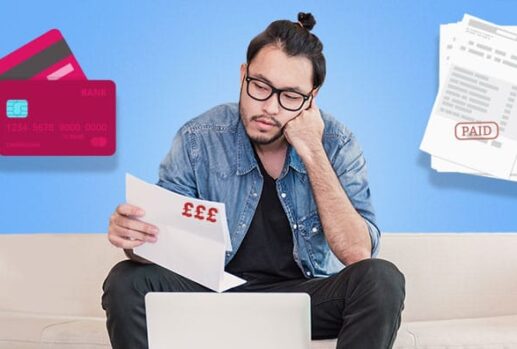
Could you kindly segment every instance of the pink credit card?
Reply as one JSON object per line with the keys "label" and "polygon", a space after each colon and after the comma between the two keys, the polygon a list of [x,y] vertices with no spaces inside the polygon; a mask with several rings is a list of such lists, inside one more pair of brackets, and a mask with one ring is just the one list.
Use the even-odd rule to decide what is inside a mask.
{"label": "pink credit card", "polygon": [[59,156],[76,155],[108,156],[114,154],[116,145],[116,101],[116,87],[114,82],[109,80],[64,80],[56,81],[34,80],[0,80],[0,155],[46,155]]}
{"label": "pink credit card", "polygon": [[86,80],[85,75],[60,31],[56,29],[52,29],[44,34],[0,59],[0,80],[30,80],[35,79],[40,80]]}

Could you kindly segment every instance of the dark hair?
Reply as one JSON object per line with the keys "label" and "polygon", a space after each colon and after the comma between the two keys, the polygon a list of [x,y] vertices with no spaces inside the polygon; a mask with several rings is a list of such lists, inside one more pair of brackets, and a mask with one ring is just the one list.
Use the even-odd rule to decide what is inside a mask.
{"label": "dark hair", "polygon": [[315,19],[311,13],[306,13],[300,12],[298,15],[298,22],[292,22],[288,20],[278,20],[273,22],[261,33],[251,40],[247,50],[247,61],[248,65],[263,47],[271,44],[279,46],[288,56],[305,56],[311,61],[313,69],[313,87],[320,87],[324,82],[326,71],[326,65],[325,58],[322,52],[323,45],[317,36],[310,32],[316,23]]}

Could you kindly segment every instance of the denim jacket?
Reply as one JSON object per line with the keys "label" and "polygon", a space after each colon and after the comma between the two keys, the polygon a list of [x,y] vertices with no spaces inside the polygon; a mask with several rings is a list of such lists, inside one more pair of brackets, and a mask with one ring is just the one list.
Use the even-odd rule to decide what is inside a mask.
{"label": "denim jacket", "polygon": [[[158,185],[174,192],[191,197],[225,203],[228,223],[233,251],[226,253],[226,264],[234,257],[249,228],[262,192],[263,180],[249,139],[240,118],[238,104],[232,103],[217,106],[186,123],[177,133],[172,143],[172,147],[160,165]],[[339,272],[344,266],[331,251],[325,237],[318,214],[308,175],[303,163],[293,148],[289,146],[283,170],[275,183],[278,195],[290,224],[294,243],[293,258],[307,278],[328,276]],[[330,115],[320,110],[325,125],[323,139],[324,149],[346,193],[359,214],[363,217],[367,224],[371,239],[373,257],[378,253],[380,232],[375,222],[375,216],[371,202],[365,160],[356,140],[350,131]]]}

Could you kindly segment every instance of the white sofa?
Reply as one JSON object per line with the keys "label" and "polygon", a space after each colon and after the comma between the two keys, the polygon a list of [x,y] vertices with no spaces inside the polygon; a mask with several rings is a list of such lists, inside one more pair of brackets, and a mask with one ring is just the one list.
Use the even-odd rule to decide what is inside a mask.
{"label": "white sofa", "polygon": [[[381,257],[394,262],[405,275],[407,296],[402,324],[394,348],[413,348],[441,349],[450,348],[477,348],[502,349],[517,348],[517,234],[510,233],[442,234],[405,234],[385,233],[382,239]],[[0,235],[0,349],[31,349],[35,348],[54,349],[110,349],[105,326],[104,314],[100,304],[102,282],[112,266],[124,257],[122,252],[109,244],[104,234],[41,234],[11,235]],[[335,348],[335,341],[313,341],[313,349]]]}

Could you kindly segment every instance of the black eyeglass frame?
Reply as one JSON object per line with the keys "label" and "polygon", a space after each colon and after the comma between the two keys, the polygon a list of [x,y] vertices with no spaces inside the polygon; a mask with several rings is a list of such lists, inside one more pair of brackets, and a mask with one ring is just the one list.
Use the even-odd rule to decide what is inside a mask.
{"label": "black eyeglass frame", "polygon": [[[295,112],[301,110],[306,102],[308,100],[313,97],[312,92],[318,87],[314,87],[307,96],[299,92],[286,89],[278,89],[273,86],[267,82],[260,79],[249,76],[249,68],[247,65],[246,70],[246,74],[245,78],[246,82],[246,91],[249,97],[255,100],[260,101],[265,101],[269,99],[272,95],[277,94],[277,99],[280,106],[284,109],[288,111]],[[260,99],[251,95],[249,91],[249,83],[254,80],[258,81],[266,85],[271,88],[271,93],[266,98]],[[298,95],[302,96],[303,100],[299,108],[295,109],[287,108],[281,103],[280,94],[283,92],[294,93]],[[312,98],[311,102],[306,110],[310,109],[312,102]]]}

